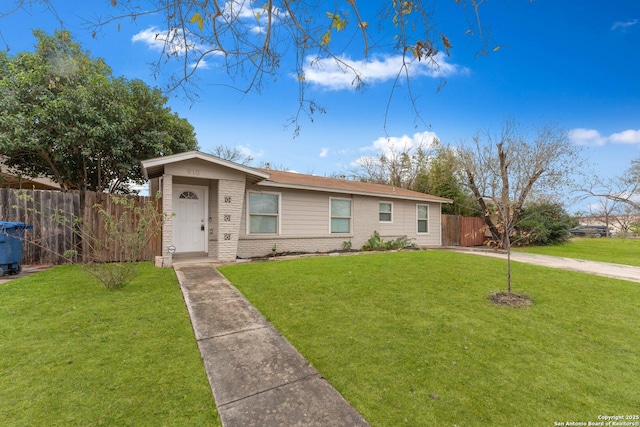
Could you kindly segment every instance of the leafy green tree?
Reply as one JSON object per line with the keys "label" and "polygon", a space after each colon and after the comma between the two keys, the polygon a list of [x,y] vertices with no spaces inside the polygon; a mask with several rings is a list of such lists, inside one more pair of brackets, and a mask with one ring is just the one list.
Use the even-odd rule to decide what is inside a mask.
{"label": "leafy green tree", "polygon": [[35,53],[25,52],[12,56],[0,52],[0,150],[6,158],[6,164],[29,176],[47,176],[57,182],[63,190],[76,189],[83,191],[112,192],[128,192],[130,183],[144,182],[140,161],[144,159],[196,149],[197,145],[193,127],[165,106],[167,100],[158,89],[152,89],[141,81],[113,77],[109,67],[100,59],[93,58],[76,43],[67,31],[56,31],[52,37],[36,29],[34,34],[38,41]]}
{"label": "leafy green tree", "polygon": [[459,164],[456,158],[455,151],[448,146],[434,140],[431,156],[428,163],[420,172],[413,185],[413,190],[437,196],[448,198],[454,201],[452,204],[443,204],[442,209],[442,214],[469,216],[477,216],[480,212],[479,208],[472,195],[462,184],[460,178]]}
{"label": "leafy green tree", "polygon": [[555,203],[545,202],[525,207],[522,211],[519,222],[515,225],[515,235],[512,239],[517,245],[549,245],[558,244],[567,241],[570,237],[569,229],[577,224],[577,220],[567,213],[560,203]]}

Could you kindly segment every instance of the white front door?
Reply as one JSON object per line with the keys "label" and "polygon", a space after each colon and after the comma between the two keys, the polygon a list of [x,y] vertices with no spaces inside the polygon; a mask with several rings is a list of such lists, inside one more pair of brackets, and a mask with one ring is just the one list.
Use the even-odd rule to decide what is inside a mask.
{"label": "white front door", "polygon": [[175,215],[173,218],[173,244],[176,249],[176,253],[195,252],[199,252],[206,251],[205,243],[207,230],[206,213],[206,187],[190,186],[174,186],[173,193],[173,211]]}

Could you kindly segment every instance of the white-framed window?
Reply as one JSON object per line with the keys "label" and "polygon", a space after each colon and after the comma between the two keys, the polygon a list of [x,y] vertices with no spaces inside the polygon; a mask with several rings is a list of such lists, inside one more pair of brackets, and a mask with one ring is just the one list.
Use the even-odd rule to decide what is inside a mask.
{"label": "white-framed window", "polygon": [[248,192],[248,199],[247,208],[248,216],[248,234],[279,234],[280,220],[280,193],[256,192]]}
{"label": "white-framed window", "polygon": [[429,232],[428,228],[429,206],[425,204],[416,205],[417,229],[417,233],[422,234]]}
{"label": "white-framed window", "polygon": [[330,233],[351,233],[352,206],[352,199],[330,198]]}
{"label": "white-framed window", "polygon": [[379,202],[379,221],[382,222],[392,222],[393,220],[393,206],[392,202]]}

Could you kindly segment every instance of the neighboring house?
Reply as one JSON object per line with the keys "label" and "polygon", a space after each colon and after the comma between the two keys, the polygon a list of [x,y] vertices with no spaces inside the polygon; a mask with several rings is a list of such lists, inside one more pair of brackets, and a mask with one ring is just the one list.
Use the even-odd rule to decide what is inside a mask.
{"label": "neighboring house", "polygon": [[631,229],[633,225],[640,222],[640,214],[628,213],[630,214],[612,214],[605,218],[604,215],[598,215],[584,216],[579,219],[580,225],[595,225],[608,226],[614,236],[628,236],[634,234]]}
{"label": "neighboring house", "polygon": [[144,174],[151,180],[151,195],[161,191],[163,212],[170,215],[163,227],[162,246],[163,266],[172,265],[172,255],[181,253],[205,255],[214,260],[223,261],[264,256],[277,252],[327,252],[342,249],[344,242],[350,242],[354,249],[362,247],[376,230],[386,240],[406,236],[419,246],[441,246],[441,204],[452,202],[448,199],[390,186],[248,167],[197,151],[193,151],[142,161]]}
{"label": "neighboring house", "polygon": [[60,186],[55,182],[45,177],[34,178],[30,177],[24,177],[19,173],[5,165],[3,160],[6,158],[0,157],[0,187],[20,189],[54,190],[59,190]]}

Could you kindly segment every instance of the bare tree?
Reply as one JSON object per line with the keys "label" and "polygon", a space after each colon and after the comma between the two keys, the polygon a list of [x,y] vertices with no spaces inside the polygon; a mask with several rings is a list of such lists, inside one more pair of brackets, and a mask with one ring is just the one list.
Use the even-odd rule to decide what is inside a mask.
{"label": "bare tree", "polygon": [[591,203],[586,207],[587,211],[586,215],[593,221],[600,222],[605,225],[605,237],[610,237],[609,229],[620,203],[620,202],[613,201],[605,197],[595,197],[595,203]]}
{"label": "bare tree", "polygon": [[239,147],[235,146],[231,147],[224,145],[217,145],[211,152],[213,155],[222,159],[230,161],[244,165],[249,165],[254,159],[252,155],[246,153]]}
{"label": "bare tree", "polygon": [[617,205],[612,218],[613,223],[615,224],[620,232],[620,237],[629,237],[632,233],[632,227],[633,223],[637,221],[640,217],[640,211],[632,206],[628,204],[623,203]]}
{"label": "bare tree", "polygon": [[619,176],[605,177],[593,175],[575,188],[579,201],[595,200],[595,204],[591,203],[588,207],[590,211],[597,210],[590,213],[598,218],[608,226],[612,223],[616,223],[623,235],[628,235],[631,231],[631,226],[640,214],[640,159],[631,160],[630,167]]}
{"label": "bare tree", "polygon": [[428,166],[432,153],[432,142],[427,143],[421,143],[415,146],[411,145],[407,143],[400,147],[389,146],[388,148],[382,150],[374,156],[365,156],[361,157],[356,161],[357,165],[351,169],[350,174],[356,180],[388,185],[410,189],[414,187],[417,179],[424,171]]}
{"label": "bare tree", "polygon": [[565,131],[548,124],[536,129],[530,133],[524,132],[508,119],[500,135],[493,135],[489,132],[473,137],[473,144],[459,146],[458,157],[468,185],[483,212],[486,225],[490,231],[495,244],[506,250],[508,257],[507,277],[508,293],[511,294],[511,238],[526,202],[536,194],[548,194],[561,191],[571,180],[571,173],[580,166],[579,154],[575,146],[570,143]]}
{"label": "bare tree", "polygon": [[615,204],[622,203],[629,206],[636,211],[640,211],[640,159],[631,160],[631,165],[621,176],[607,177],[592,176],[581,185],[575,187],[575,191],[580,194],[579,198],[583,200],[588,198],[605,199]]}

